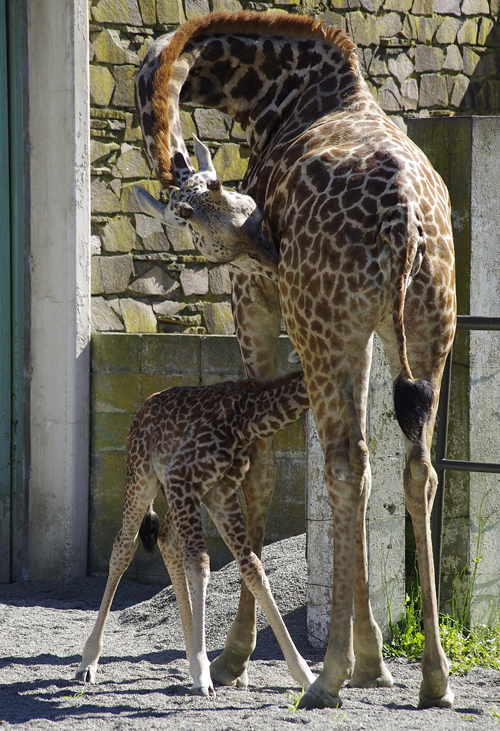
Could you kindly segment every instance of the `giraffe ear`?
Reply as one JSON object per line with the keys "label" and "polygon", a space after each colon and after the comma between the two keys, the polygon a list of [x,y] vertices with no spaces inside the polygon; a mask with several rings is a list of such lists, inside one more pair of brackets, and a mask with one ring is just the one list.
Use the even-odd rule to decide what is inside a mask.
{"label": "giraffe ear", "polygon": [[216,180],[217,176],[212,160],[210,150],[199,140],[194,133],[193,137],[195,153],[198,164],[198,172],[209,172]]}
{"label": "giraffe ear", "polygon": [[157,200],[144,189],[142,187],[135,185],[134,188],[134,192],[138,202],[143,212],[156,218],[164,219],[164,205]]}

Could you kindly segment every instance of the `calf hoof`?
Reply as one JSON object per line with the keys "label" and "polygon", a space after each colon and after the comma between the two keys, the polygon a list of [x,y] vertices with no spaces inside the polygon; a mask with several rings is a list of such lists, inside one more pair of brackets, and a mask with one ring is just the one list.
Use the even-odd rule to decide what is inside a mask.
{"label": "calf hoof", "polygon": [[454,694],[449,684],[447,686],[445,693],[441,696],[437,697],[433,697],[426,694],[421,690],[419,696],[419,701],[418,708],[422,709],[434,707],[443,708],[453,708]]}
{"label": "calf hoof", "polygon": [[342,699],[338,696],[332,696],[320,688],[312,690],[312,686],[307,692],[302,695],[298,705],[298,709],[313,709],[334,708],[339,708],[342,704]]}
{"label": "calf hoof", "polygon": [[193,695],[206,697],[215,696],[215,691],[212,685],[206,686],[194,686],[194,685],[190,688],[189,695]]}
{"label": "calf hoof", "polygon": [[75,679],[80,682],[89,683],[95,683],[96,679],[96,668],[91,666],[84,668],[79,668],[75,676]]}

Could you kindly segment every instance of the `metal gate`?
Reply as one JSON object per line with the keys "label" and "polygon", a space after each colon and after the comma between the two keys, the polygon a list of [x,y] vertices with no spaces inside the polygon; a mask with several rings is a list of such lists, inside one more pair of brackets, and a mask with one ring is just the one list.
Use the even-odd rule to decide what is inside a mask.
{"label": "metal gate", "polygon": [[[439,604],[441,546],[444,486],[444,474],[446,470],[453,470],[473,472],[500,473],[500,463],[490,463],[447,459],[446,454],[451,373],[452,355],[451,349],[446,363],[443,375],[438,413],[436,443],[436,468],[438,475],[438,486],[431,518],[431,526],[436,582],[436,592]],[[465,315],[459,315],[457,319],[457,330],[475,330],[500,331],[500,317],[485,317]]]}

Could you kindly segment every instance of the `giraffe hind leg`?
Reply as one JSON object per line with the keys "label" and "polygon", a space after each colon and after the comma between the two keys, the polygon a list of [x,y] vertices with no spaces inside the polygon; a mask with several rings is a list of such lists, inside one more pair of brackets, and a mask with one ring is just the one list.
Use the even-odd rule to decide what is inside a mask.
{"label": "giraffe hind leg", "polygon": [[82,660],[76,674],[76,680],[93,683],[96,679],[97,667],[103,644],[104,629],[115,593],[122,576],[130,564],[137,548],[138,542],[137,538],[142,519],[155,494],[157,488],[156,476],[139,480],[132,470],[127,471],[126,496],[123,509],[123,520],[122,527],[114,540],[112,554],[110,560],[108,578],[98,614],[94,627],[85,644],[82,655]]}

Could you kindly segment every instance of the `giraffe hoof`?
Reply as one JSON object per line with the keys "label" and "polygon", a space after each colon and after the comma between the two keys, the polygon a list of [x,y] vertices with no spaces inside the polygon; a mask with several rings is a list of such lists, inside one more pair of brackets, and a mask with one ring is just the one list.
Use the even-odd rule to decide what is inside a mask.
{"label": "giraffe hoof", "polygon": [[89,667],[78,670],[75,676],[75,679],[80,682],[89,683],[95,683],[96,679],[96,668],[89,666]]}
{"label": "giraffe hoof", "polygon": [[189,694],[198,696],[207,697],[214,696],[216,695],[213,685],[207,686],[192,686],[190,689]]}
{"label": "giraffe hoof", "polygon": [[210,673],[213,682],[219,685],[226,686],[234,686],[246,689],[248,686],[248,675],[246,666],[240,675],[235,675],[223,661],[221,655],[212,662],[210,666]]}
{"label": "giraffe hoof", "polygon": [[320,688],[312,690],[311,687],[301,698],[298,705],[298,709],[310,709],[337,708],[342,705],[342,699],[338,696],[332,696]]}
{"label": "giraffe hoof", "polygon": [[376,672],[369,672],[357,671],[356,666],[355,667],[352,677],[347,683],[348,687],[365,688],[370,688],[385,687],[389,688],[393,687],[394,683],[391,673],[383,663],[381,668],[377,668]]}
{"label": "giraffe hoof", "polygon": [[418,708],[422,709],[434,707],[441,708],[453,708],[454,694],[449,684],[447,686],[445,693],[441,696],[437,697],[433,697],[426,694],[421,690],[419,696],[419,701]]}

